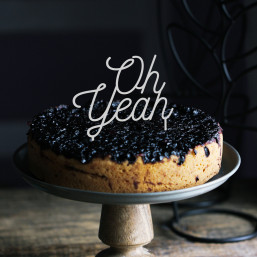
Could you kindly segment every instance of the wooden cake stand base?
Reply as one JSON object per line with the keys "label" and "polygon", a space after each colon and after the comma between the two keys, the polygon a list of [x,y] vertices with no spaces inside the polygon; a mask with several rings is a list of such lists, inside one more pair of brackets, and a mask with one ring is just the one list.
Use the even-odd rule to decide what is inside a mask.
{"label": "wooden cake stand base", "polygon": [[99,237],[102,242],[110,246],[111,247],[103,251],[96,255],[98,257],[112,256],[118,257],[129,256],[127,257],[133,256],[137,257],[154,256],[145,248],[143,246],[150,243],[154,236],[152,220],[150,206],[149,204],[143,204],[141,205],[103,205],[101,215],[99,233]]}

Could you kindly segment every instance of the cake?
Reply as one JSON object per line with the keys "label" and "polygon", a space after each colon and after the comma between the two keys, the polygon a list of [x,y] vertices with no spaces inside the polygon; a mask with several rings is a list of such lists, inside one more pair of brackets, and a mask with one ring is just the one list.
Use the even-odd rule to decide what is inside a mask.
{"label": "cake", "polygon": [[[28,159],[30,172],[38,179],[57,185],[92,191],[120,193],[137,193],[167,191],[186,188],[202,184],[206,182],[219,172],[221,165],[223,142],[222,130],[219,124],[210,116],[198,109],[176,104],[169,104],[167,110],[174,109],[167,123],[167,127],[165,131],[161,114],[163,106],[157,106],[152,120],[141,120],[135,121],[131,119],[125,122],[114,120],[109,124],[103,127],[101,133],[92,140],[87,134],[87,129],[96,124],[88,118],[89,103],[81,108],[76,108],[70,105],[62,105],[50,108],[33,117],[28,133]],[[99,101],[94,105],[93,114],[95,118],[101,116],[108,104],[103,101]],[[113,102],[108,115],[114,113],[119,102]],[[143,106],[139,105],[135,111],[138,116],[142,113]],[[121,116],[126,117],[130,113],[131,109],[122,111]],[[151,104],[146,109],[146,115],[151,112]]]}

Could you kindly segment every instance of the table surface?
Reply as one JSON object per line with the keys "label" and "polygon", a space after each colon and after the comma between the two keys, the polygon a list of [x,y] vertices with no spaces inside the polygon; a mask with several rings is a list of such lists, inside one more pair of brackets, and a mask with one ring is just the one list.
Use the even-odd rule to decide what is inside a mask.
{"label": "table surface", "polygon": [[[106,247],[98,238],[98,233],[101,205],[78,202],[56,197],[31,188],[2,188],[0,191],[0,256],[11,257],[27,256],[30,257],[34,256],[47,257],[59,256],[66,257],[94,257],[98,252]],[[242,242],[226,244],[216,244],[194,243],[180,237],[171,232],[166,224],[173,214],[172,210],[170,205],[151,205],[154,226],[155,238],[147,247],[158,256],[195,257],[257,257],[257,238]],[[181,225],[183,229],[188,230],[197,235],[207,235],[215,237],[220,236],[232,236],[246,233],[252,230],[252,226],[247,222],[237,218],[229,216],[212,214],[192,217],[183,220]],[[233,181],[231,185],[231,195],[229,199],[221,204],[214,206],[216,207],[244,211],[257,217],[257,180],[249,181]],[[207,195],[204,197],[212,197]]]}

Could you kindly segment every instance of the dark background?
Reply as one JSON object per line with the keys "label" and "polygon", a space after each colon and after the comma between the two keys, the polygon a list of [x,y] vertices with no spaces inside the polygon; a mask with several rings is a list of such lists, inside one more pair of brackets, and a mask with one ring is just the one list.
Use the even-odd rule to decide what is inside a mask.
{"label": "dark background", "polygon": [[[71,104],[72,98],[76,93],[93,88],[103,82],[107,83],[109,92],[112,91],[116,74],[105,67],[105,60],[111,55],[113,65],[119,65],[128,58],[138,54],[145,60],[145,67],[149,66],[154,54],[158,54],[154,68],[160,73],[160,82],[167,81],[165,91],[174,101],[196,106],[210,113],[215,116],[216,102],[193,89],[191,83],[179,69],[169,48],[167,37],[167,25],[171,22],[182,22],[186,27],[190,25],[184,13],[180,11],[179,0],[172,3],[168,1],[138,0],[119,0],[56,1],[0,1],[0,105],[0,158],[1,176],[0,185],[5,186],[24,184],[12,162],[12,155],[16,148],[26,141],[27,123],[33,115],[50,106],[57,105],[62,103]],[[252,178],[257,176],[255,161],[257,154],[257,132],[247,131],[224,127],[224,139],[237,147],[242,157],[242,165],[237,176]],[[256,80],[256,73],[251,73],[240,80],[235,91],[238,95],[232,99],[229,107],[232,113],[240,110],[244,103],[242,92],[248,96],[251,107],[257,104],[257,90],[254,85]],[[213,81],[210,90],[218,93],[220,89],[220,80],[215,78],[217,71],[207,53],[203,54],[204,58],[196,65],[188,63],[197,78],[204,82]],[[178,45],[184,59],[199,60],[199,54],[205,51],[197,41],[190,41],[187,35],[177,34]],[[246,40],[242,43],[241,50],[256,42],[254,12],[248,15],[247,23]],[[195,1],[194,12],[199,12],[200,18],[206,19],[207,12],[201,11],[209,7],[206,1]],[[239,24],[239,30],[234,31],[229,42],[231,55],[235,50],[233,40],[238,38],[238,34],[242,29]],[[235,74],[255,60],[247,58],[233,69]],[[122,81],[124,88],[130,88],[136,76],[132,73],[127,79]],[[244,120],[252,126],[257,124],[257,116],[254,112]],[[214,26],[219,18],[214,12],[210,26]]]}

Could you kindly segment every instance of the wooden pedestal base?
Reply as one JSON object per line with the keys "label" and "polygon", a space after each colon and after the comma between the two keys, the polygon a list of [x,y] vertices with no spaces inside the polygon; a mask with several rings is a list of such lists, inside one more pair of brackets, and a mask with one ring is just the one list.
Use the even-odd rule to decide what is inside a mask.
{"label": "wooden pedestal base", "polygon": [[143,246],[149,243],[153,238],[153,227],[151,213],[150,209],[150,205],[103,205],[102,209],[99,232],[99,237],[102,242],[110,246],[110,248],[106,249],[95,256],[98,257],[106,257],[110,256],[115,257],[138,257],[155,256],[146,249]]}

